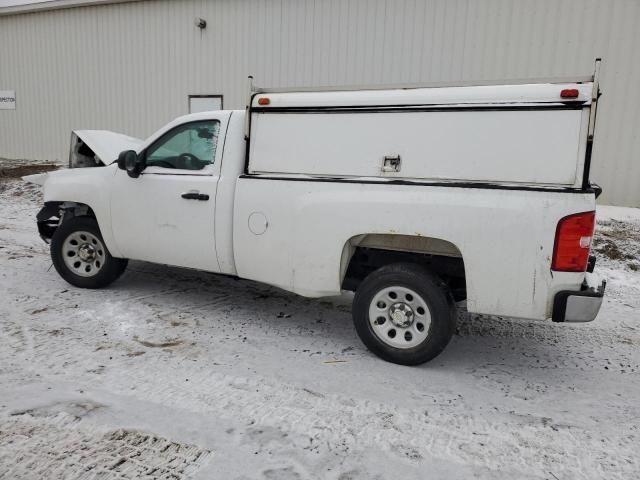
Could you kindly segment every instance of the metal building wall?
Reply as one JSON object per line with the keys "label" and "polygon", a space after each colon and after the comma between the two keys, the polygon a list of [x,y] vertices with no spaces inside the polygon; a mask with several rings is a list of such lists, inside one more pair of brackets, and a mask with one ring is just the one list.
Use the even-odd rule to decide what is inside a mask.
{"label": "metal building wall", "polygon": [[[246,76],[251,72],[261,86],[368,84],[521,78],[591,73],[594,57],[603,56],[602,82],[603,96],[597,126],[592,178],[604,187],[603,202],[640,207],[640,87],[640,2],[633,0],[152,0],[0,16],[0,90],[16,89],[17,110],[0,110],[0,157],[66,160],[70,130],[79,128],[110,129],[144,137],[171,119],[188,111],[188,94],[224,94],[224,108],[243,108]],[[194,16],[205,18],[208,26],[202,32],[194,26]]]}

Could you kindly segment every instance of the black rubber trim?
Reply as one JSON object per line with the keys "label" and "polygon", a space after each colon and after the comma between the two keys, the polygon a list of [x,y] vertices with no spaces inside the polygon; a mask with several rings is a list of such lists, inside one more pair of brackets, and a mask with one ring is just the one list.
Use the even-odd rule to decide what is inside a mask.
{"label": "black rubber trim", "polygon": [[59,210],[60,204],[59,202],[48,202],[38,213],[36,216],[37,222],[37,226],[40,237],[48,243],[52,237],[60,222],[60,214]]}
{"label": "black rubber trim", "polygon": [[603,281],[600,287],[596,291],[592,288],[586,288],[585,284],[582,291],[564,290],[555,294],[552,315],[552,321],[559,323],[564,322],[565,318],[567,301],[570,296],[587,297],[603,297],[607,282]]}
{"label": "black rubber trim", "polygon": [[590,188],[590,179],[589,181],[590,176],[591,162],[593,146],[593,137],[589,137],[587,140],[585,155],[584,165],[583,172],[583,183],[582,181],[583,188]]}
{"label": "black rubber trim", "polygon": [[[585,156],[583,172],[583,188],[589,187],[590,183],[590,175],[592,155],[593,145],[594,138],[592,134],[587,139],[587,143],[585,152]],[[593,130],[595,133],[595,128],[597,116],[597,103],[601,95],[599,87],[596,96],[596,100],[592,102],[589,108],[596,108],[596,110],[593,119]],[[601,193],[602,189],[600,189],[600,193],[597,194],[596,198]],[[589,124],[589,129],[591,126]]]}
{"label": "black rubber trim", "polygon": [[37,221],[40,222],[48,220],[52,217],[57,217],[59,214],[59,202],[49,202],[45,203],[44,207],[40,210],[36,216]]}
{"label": "black rubber trim", "polygon": [[596,256],[594,255],[589,255],[586,272],[593,273],[596,263]]}
{"label": "black rubber trim", "polygon": [[255,92],[251,94],[249,101],[249,105],[247,107],[245,115],[248,115],[248,121],[247,132],[245,132],[245,150],[244,169],[244,173],[249,174],[250,151],[251,144],[252,118],[253,109],[252,107],[254,98],[260,93]]}
{"label": "black rubber trim", "polygon": [[244,179],[281,181],[308,182],[323,182],[338,183],[361,184],[386,185],[419,186],[461,188],[499,190],[533,191],[540,192],[570,193],[583,194],[595,193],[592,189],[584,190],[580,188],[568,187],[540,187],[520,185],[505,185],[489,183],[467,182],[422,182],[394,179],[384,179],[379,181],[358,179],[339,177],[324,177],[302,178],[293,177],[251,174],[243,174],[238,177]]}
{"label": "black rubber trim", "polygon": [[520,105],[502,104],[502,106],[496,105],[481,105],[467,104],[451,106],[445,106],[434,104],[375,105],[357,106],[315,106],[293,107],[253,107],[250,113],[373,113],[383,113],[388,112],[392,113],[405,112],[438,112],[481,111],[527,111],[550,110],[581,110],[590,106],[580,102],[573,103],[555,103],[532,105]]}
{"label": "black rubber trim", "polygon": [[595,183],[591,183],[589,184],[590,188],[594,190],[596,200],[600,195],[601,195],[603,190],[601,186]]}

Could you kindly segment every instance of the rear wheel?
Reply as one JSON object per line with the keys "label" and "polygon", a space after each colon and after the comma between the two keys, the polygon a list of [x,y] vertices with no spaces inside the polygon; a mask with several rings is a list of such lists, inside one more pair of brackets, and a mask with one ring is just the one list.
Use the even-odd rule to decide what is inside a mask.
{"label": "rear wheel", "polygon": [[383,267],[370,274],[357,289],[352,310],[355,327],[362,341],[373,353],[390,362],[406,365],[416,365],[429,361],[438,355],[448,344],[455,330],[455,306],[446,286],[442,281],[418,265],[400,263]]}
{"label": "rear wheel", "polygon": [[82,216],[68,218],[57,228],[52,238],[50,251],[53,263],[59,275],[72,285],[83,288],[101,288],[110,284],[118,278],[124,271],[127,265],[127,260],[112,257],[107,248],[102,237],[96,220],[90,217]]}

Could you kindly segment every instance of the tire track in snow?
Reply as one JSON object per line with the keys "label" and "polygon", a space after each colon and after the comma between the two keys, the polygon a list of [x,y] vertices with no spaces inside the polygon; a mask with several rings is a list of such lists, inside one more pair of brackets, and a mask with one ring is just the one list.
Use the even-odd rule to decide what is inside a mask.
{"label": "tire track in snow", "polygon": [[209,462],[212,452],[190,445],[177,443],[150,433],[121,429],[109,431],[101,431],[85,427],[74,422],[74,417],[62,413],[51,418],[36,417],[26,414],[10,418],[0,418],[0,478],[13,479],[130,480],[144,478],[153,479],[180,480],[190,478]]}
{"label": "tire track in snow", "polygon": [[479,315],[460,312],[458,316],[458,325],[457,332],[458,336],[512,338],[519,338],[548,344],[577,343],[583,345],[616,347],[620,345],[640,345],[640,336],[632,332],[624,333],[595,327],[591,325],[571,325],[555,324],[549,321],[534,321]]}
{"label": "tire track in snow", "polygon": [[[499,471],[509,471],[546,476],[543,465],[557,473],[578,474],[583,478],[626,478],[639,468],[635,452],[621,433],[620,438],[606,438],[608,442],[617,442],[618,459],[610,459],[600,437],[582,428],[556,424],[550,419],[530,417],[523,420],[515,416],[507,416],[508,421],[498,419],[494,422],[470,416],[459,410],[452,414],[439,408],[430,408],[417,412],[370,401],[360,401],[335,395],[317,396],[291,386],[260,380],[177,369],[164,365],[167,380],[161,385],[148,381],[148,375],[132,375],[130,370],[125,381],[119,374],[120,383],[113,383],[112,388],[124,395],[131,395],[149,401],[158,397],[177,407],[232,420],[252,426],[267,426],[294,433],[303,445],[311,438],[329,445],[329,450],[342,446],[348,451],[354,452],[369,448],[378,448],[396,455],[420,458],[434,452],[449,460]],[[188,389],[182,380],[186,375],[190,379]],[[126,385],[136,385],[132,392]],[[592,452],[587,458],[584,450]]]}

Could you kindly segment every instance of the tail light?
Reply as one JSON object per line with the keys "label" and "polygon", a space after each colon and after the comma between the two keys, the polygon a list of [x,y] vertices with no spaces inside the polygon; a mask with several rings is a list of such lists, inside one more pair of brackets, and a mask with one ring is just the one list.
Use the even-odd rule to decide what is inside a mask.
{"label": "tail light", "polygon": [[560,94],[561,98],[577,98],[579,95],[579,90],[577,89],[563,89]]}
{"label": "tail light", "polygon": [[590,211],[567,216],[561,219],[557,226],[551,269],[556,271],[573,272],[584,272],[587,267],[588,260],[594,228],[595,218],[595,211]]}

